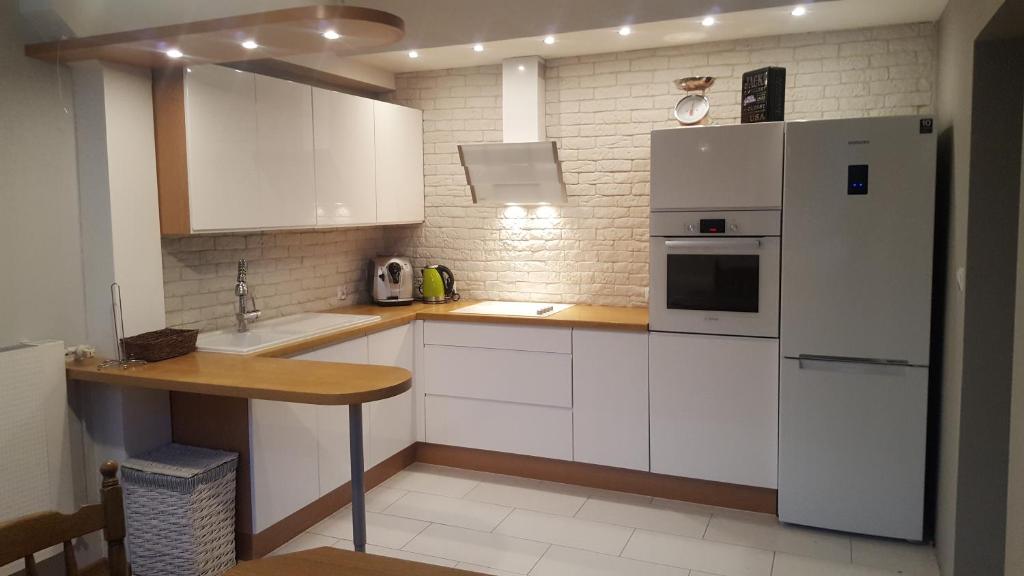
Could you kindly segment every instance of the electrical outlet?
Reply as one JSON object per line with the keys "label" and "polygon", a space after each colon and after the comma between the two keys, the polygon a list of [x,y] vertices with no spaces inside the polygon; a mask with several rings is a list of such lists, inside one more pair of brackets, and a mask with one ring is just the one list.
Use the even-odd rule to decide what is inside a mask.
{"label": "electrical outlet", "polygon": [[348,297],[347,289],[343,286],[338,286],[337,290],[336,299],[342,301],[346,300]]}

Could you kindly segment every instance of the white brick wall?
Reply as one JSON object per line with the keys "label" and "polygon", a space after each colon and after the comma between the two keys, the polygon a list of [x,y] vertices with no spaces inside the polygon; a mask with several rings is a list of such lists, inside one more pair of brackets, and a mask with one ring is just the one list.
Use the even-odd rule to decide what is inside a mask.
{"label": "white brick wall", "polygon": [[440,262],[453,268],[465,297],[519,300],[529,299],[611,305],[645,306],[648,282],[649,134],[652,129],[676,126],[670,112],[681,95],[672,84],[672,79],[693,75],[712,75],[718,79],[709,94],[716,123],[738,123],[741,73],[770,64],[787,68],[786,119],[802,119],[932,113],[935,33],[931,23],[772,37],[548,60],[546,76],[547,134],[558,143],[569,196],[569,206],[527,210],[472,206],[456,144],[501,141],[501,82],[499,65],[398,75],[395,102],[424,109],[426,224],[415,229],[405,249],[417,266]]}
{"label": "white brick wall", "polygon": [[[274,232],[251,234],[211,235],[162,239],[167,326],[207,329],[215,329],[234,325],[235,303],[234,289],[238,260],[243,257],[249,261],[248,282],[265,319],[301,312],[318,311],[368,301],[367,263],[375,255],[389,253],[396,244],[404,242],[411,232],[410,227],[381,227],[330,231]],[[339,287],[349,295],[345,300],[337,300]]]}
{"label": "white brick wall", "polygon": [[[364,264],[372,255],[395,252],[413,256],[415,266],[443,262],[455,271],[460,291],[468,298],[559,301],[611,305],[645,306],[648,282],[649,134],[652,129],[676,126],[670,112],[681,95],[671,80],[688,75],[714,75],[718,81],[709,93],[714,120],[724,124],[739,122],[740,76],[745,71],[772,64],[787,67],[787,119],[932,113],[935,31],[931,23],[773,37],[549,60],[546,75],[547,135],[558,142],[570,201],[568,206],[538,209],[474,207],[455,146],[460,143],[501,142],[501,86],[500,65],[398,75],[394,101],[424,110],[424,152],[427,220],[423,226],[354,229],[342,231],[210,236],[164,240],[163,251],[168,325],[214,328],[233,324],[233,287],[238,257],[250,259],[253,292],[268,317],[303,311],[317,311],[368,299]],[[352,294],[346,302],[335,299],[339,285]]]}

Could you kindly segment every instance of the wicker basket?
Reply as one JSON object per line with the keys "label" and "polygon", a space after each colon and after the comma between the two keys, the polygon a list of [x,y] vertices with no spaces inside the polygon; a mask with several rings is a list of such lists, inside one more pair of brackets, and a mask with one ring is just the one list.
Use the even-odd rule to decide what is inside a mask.
{"label": "wicker basket", "polygon": [[122,339],[125,357],[129,359],[144,360],[148,362],[155,362],[187,354],[195,351],[197,338],[199,331],[179,329],[166,328],[161,330],[153,331]]}
{"label": "wicker basket", "polygon": [[176,444],[168,444],[142,456],[125,462],[120,471],[125,492],[128,546],[133,575],[138,576],[220,576],[235,565],[235,502],[237,454]]}

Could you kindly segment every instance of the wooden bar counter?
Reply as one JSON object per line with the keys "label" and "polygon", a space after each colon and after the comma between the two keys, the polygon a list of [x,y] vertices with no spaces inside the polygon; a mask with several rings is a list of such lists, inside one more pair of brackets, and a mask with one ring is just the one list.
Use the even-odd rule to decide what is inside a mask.
{"label": "wooden bar counter", "polygon": [[[125,368],[115,367],[99,368],[99,360],[67,363],[67,378],[71,380],[202,395],[211,397],[255,399],[321,405],[347,405],[349,409],[349,427],[353,540],[357,551],[364,552],[366,539],[363,425],[362,404],[398,395],[410,389],[412,376],[408,370],[396,367],[311,361],[295,361],[286,359],[198,352],[155,363]],[[239,495],[250,495],[243,479],[238,490]],[[248,557],[250,550],[243,550],[241,556]]]}

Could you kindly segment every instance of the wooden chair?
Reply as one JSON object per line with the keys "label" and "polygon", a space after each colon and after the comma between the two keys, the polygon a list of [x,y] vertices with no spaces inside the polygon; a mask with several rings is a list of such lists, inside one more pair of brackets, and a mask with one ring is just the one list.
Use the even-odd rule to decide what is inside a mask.
{"label": "wooden chair", "polygon": [[109,460],[99,468],[103,477],[100,503],[86,506],[69,515],[53,512],[38,513],[0,524],[0,567],[24,557],[26,576],[38,576],[34,554],[57,544],[63,544],[65,571],[68,576],[79,576],[80,572],[76,562],[72,540],[102,529],[107,546],[107,558],[82,572],[82,576],[88,575],[131,576],[125,552],[124,541],[126,531],[122,492],[117,477],[118,464]]}

